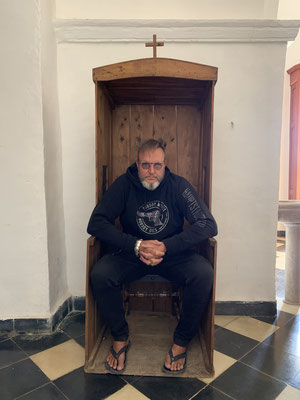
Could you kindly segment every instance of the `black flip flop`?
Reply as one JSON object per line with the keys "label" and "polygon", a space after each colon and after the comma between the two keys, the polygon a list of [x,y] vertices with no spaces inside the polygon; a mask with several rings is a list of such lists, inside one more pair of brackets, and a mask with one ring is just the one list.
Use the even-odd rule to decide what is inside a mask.
{"label": "black flip flop", "polygon": [[173,374],[180,374],[184,372],[186,368],[186,364],[187,352],[182,353],[175,356],[174,357],[172,350],[172,346],[169,351],[169,354],[171,363],[180,359],[185,358],[185,360],[183,368],[180,370],[174,370],[174,371],[166,367],[165,364],[164,364],[162,368],[163,372]]}
{"label": "black flip flop", "polygon": [[111,346],[110,351],[114,358],[118,361],[119,358],[121,354],[125,352],[124,367],[120,370],[115,369],[110,366],[106,360],[105,362],[105,366],[107,370],[111,373],[116,374],[122,374],[124,371],[126,367],[127,350],[128,351],[130,347],[130,342],[129,340],[128,344],[121,348],[118,352],[117,354],[113,347],[114,346]]}

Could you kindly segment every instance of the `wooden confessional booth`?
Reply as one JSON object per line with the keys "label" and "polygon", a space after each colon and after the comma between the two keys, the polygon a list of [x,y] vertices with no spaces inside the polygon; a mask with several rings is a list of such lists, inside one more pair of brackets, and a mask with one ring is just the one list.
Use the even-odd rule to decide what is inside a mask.
{"label": "wooden confessional booth", "polygon": [[[141,142],[149,138],[162,139],[166,148],[167,164],[171,171],[186,178],[196,189],[209,207],[211,205],[213,109],[214,99],[214,88],[217,78],[217,68],[184,61],[162,58],[148,58],[114,64],[93,69],[93,79],[95,83],[96,139],[96,203],[100,201],[104,192],[117,177],[125,172],[128,166],[136,161],[137,149]],[[102,370],[104,362],[100,363],[98,354],[105,339],[105,325],[101,316],[101,310],[97,309],[90,287],[89,278],[91,268],[101,256],[102,246],[94,237],[89,237],[87,244],[86,307],[86,349],[85,371],[93,373],[106,372]],[[172,314],[174,295],[170,289],[170,282],[154,279],[154,282],[136,282],[124,291],[124,298],[130,311],[135,310],[150,312],[164,312]],[[200,341],[205,365],[209,377],[213,374],[214,318],[215,277],[214,286],[210,304],[199,328]],[[212,239],[202,245],[200,250],[209,260],[216,270],[216,241]],[[134,342],[128,355],[132,357]],[[148,360],[153,350],[148,349]],[[164,347],[164,357],[169,347]],[[172,333],[169,340],[172,344]]]}

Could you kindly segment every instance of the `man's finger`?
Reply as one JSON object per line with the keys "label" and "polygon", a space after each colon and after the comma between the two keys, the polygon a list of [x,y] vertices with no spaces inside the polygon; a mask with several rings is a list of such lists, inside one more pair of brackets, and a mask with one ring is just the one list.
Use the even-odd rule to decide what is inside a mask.
{"label": "man's finger", "polygon": [[145,259],[149,259],[153,258],[157,259],[163,257],[164,255],[164,253],[160,251],[156,251],[152,250],[152,251],[148,249],[145,251],[142,249],[139,250],[140,255],[142,255]]}

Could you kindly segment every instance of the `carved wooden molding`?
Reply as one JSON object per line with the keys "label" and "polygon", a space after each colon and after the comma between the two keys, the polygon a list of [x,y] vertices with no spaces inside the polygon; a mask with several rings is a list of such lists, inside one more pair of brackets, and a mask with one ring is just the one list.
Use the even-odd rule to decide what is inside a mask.
{"label": "carved wooden molding", "polygon": [[300,24],[300,20],[143,20],[139,19],[131,20],[126,19],[110,20],[94,20],[88,19],[84,20],[74,19],[58,19],[54,21],[54,27],[58,43],[73,42],[99,43],[108,42],[144,42],[148,40],[152,37],[153,33],[157,34],[158,39],[167,43],[194,42],[285,42],[294,40],[297,35]]}

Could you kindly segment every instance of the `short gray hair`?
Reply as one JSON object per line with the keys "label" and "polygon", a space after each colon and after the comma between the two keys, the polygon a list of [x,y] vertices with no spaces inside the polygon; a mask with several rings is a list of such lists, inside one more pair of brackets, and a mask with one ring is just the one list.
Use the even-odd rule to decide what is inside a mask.
{"label": "short gray hair", "polygon": [[157,149],[161,149],[163,152],[165,157],[165,145],[162,140],[148,139],[139,146],[137,153],[137,158],[139,161],[139,154],[147,151],[152,151]]}

